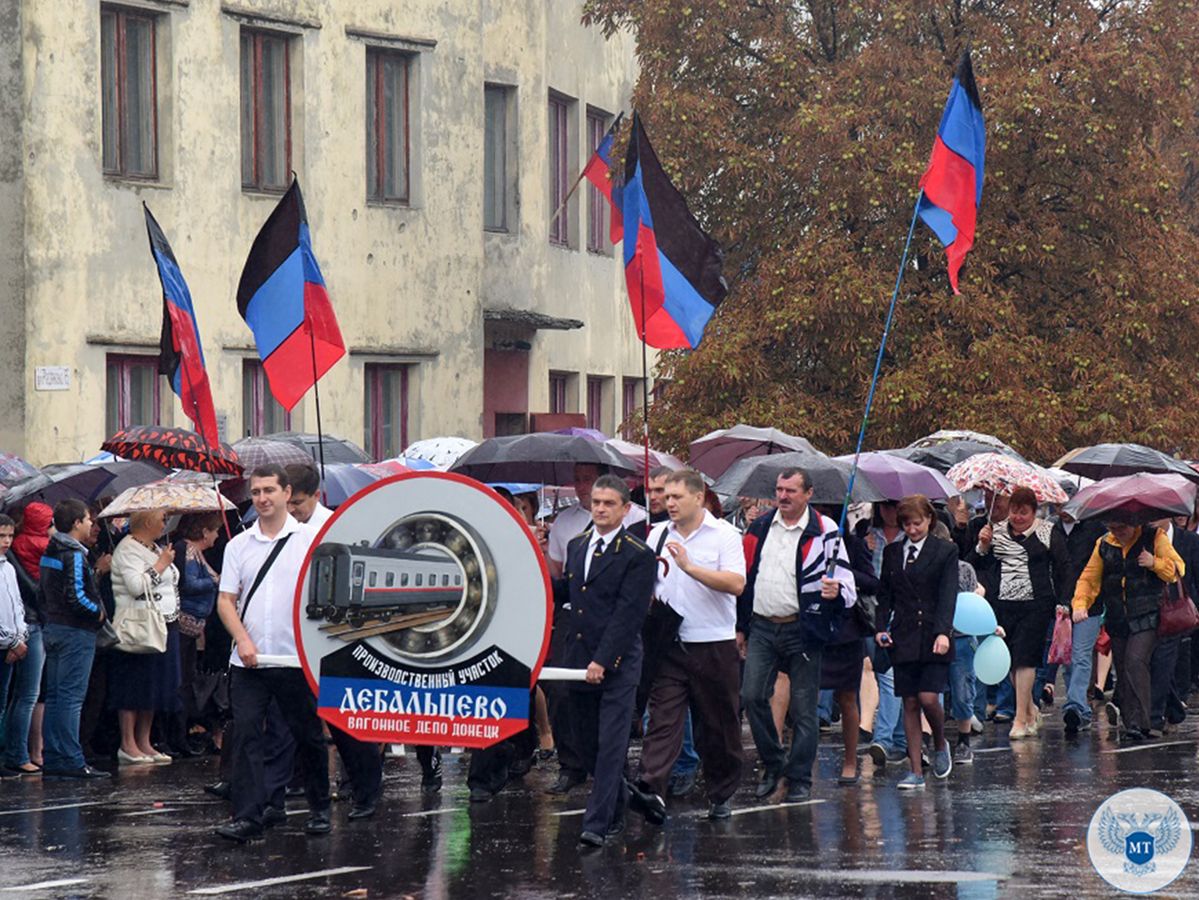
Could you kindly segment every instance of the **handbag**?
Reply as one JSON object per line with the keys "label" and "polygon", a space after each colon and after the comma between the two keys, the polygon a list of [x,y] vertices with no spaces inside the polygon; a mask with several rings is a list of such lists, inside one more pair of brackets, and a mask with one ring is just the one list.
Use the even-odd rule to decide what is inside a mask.
{"label": "handbag", "polygon": [[118,639],[115,649],[128,653],[143,654],[165,652],[167,644],[167,627],[165,618],[152,594],[148,590],[142,597],[118,609],[114,617],[112,625]]}
{"label": "handbag", "polygon": [[1048,653],[1047,664],[1052,665],[1069,665],[1072,660],[1072,622],[1070,614],[1065,612],[1058,612]]}
{"label": "handbag", "polygon": [[1199,627],[1199,614],[1192,600],[1188,595],[1182,581],[1180,580],[1174,584],[1164,586],[1159,604],[1159,619],[1157,629],[1158,637],[1164,639],[1187,634]]}

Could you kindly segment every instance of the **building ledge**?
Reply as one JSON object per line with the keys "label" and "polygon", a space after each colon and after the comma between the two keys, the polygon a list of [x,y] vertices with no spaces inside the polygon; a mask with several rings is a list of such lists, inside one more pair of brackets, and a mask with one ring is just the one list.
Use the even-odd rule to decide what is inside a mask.
{"label": "building ledge", "polygon": [[87,344],[92,345],[107,346],[123,348],[152,349],[156,351],[160,350],[160,339],[126,334],[113,334],[93,333],[86,336],[85,340]]}
{"label": "building ledge", "polygon": [[573,330],[583,328],[585,323],[581,320],[557,317],[532,311],[512,309],[484,309],[484,320],[488,322],[500,322],[524,327],[536,330]]}
{"label": "building ledge", "polygon": [[373,346],[369,345],[359,345],[348,348],[351,356],[363,356],[414,359],[430,359],[437,358],[440,354],[440,350],[432,347],[414,347],[390,345]]}

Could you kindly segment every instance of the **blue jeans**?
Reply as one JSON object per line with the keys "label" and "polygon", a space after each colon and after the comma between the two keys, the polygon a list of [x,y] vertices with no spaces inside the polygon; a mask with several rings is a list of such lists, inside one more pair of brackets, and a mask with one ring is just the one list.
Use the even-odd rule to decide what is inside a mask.
{"label": "blue jeans", "polygon": [[[742,702],[764,770],[770,774],[786,776],[791,786],[811,786],[819,736],[817,710],[822,658],[822,649],[805,647],[801,622],[777,624],[755,614],[751,625],[741,691]],[[794,730],[790,752],[785,753],[774,722],[770,704],[778,671],[790,677],[790,709]]]}
{"label": "blue jeans", "polygon": [[672,771],[672,776],[688,775],[697,771],[699,764],[699,757],[694,745],[692,718],[690,710],[685,715],[682,747]]}
{"label": "blue jeans", "polygon": [[79,738],[80,714],[87,690],[96,644],[95,631],[53,623],[45,626],[44,633],[46,686],[43,728],[44,742],[44,769],[48,771],[80,768],[86,765]]}
{"label": "blue jeans", "polygon": [[[893,671],[889,669],[884,674],[875,673],[879,697],[873,732],[873,743],[877,743],[887,750],[895,750],[906,752],[907,746],[906,734],[903,727],[902,700],[895,696]],[[869,645],[873,650],[873,639]]]}
{"label": "blue jeans", "polygon": [[1071,664],[1066,667],[1065,676],[1067,688],[1067,700],[1062,712],[1073,709],[1079,714],[1083,722],[1091,721],[1092,714],[1087,692],[1093,681],[1093,651],[1102,623],[1101,616],[1094,616],[1073,624]]}
{"label": "blue jeans", "polygon": [[995,688],[995,714],[1005,714],[1009,717],[1015,717],[1015,692],[1010,677],[1005,677]]}
{"label": "blue jeans", "polygon": [[831,722],[834,704],[834,691],[828,689],[819,691],[818,702],[818,717],[820,721]]}
{"label": "blue jeans", "polygon": [[978,640],[971,636],[959,636],[954,638],[955,644],[955,656],[950,665],[949,677],[951,692],[951,711],[955,720],[960,723],[968,722],[974,714],[976,694],[976,679],[974,673],[973,661]]}
{"label": "blue jeans", "polygon": [[28,627],[27,656],[15,665],[13,673],[13,691],[11,701],[0,719],[0,735],[3,739],[3,756],[0,762],[10,767],[18,767],[29,763],[28,742],[31,720],[40,689],[45,656],[42,627],[31,623]]}

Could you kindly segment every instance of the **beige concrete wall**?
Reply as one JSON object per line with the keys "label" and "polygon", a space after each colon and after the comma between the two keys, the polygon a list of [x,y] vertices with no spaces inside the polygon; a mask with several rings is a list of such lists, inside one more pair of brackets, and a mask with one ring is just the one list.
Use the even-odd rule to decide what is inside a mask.
{"label": "beige concrete wall", "polygon": [[21,38],[21,0],[0,0],[0,370],[5,376],[0,387],[0,449],[18,453],[25,453],[25,394],[32,386],[32,373],[27,381],[19,375],[24,371],[26,338],[25,317],[24,213],[23,138],[24,101],[23,80],[23,42]]}
{"label": "beige concrete wall", "polygon": [[[0,362],[25,355],[24,451],[38,463],[92,456],[105,435],[105,353],[124,348],[152,354],[161,322],[161,295],[146,243],[140,203],[148,202],[169,238],[193,294],[217,405],[234,440],[242,430],[242,358],[253,357],[251,334],[236,312],[235,290],[250,242],[278,198],[241,190],[238,67],[241,9],[280,20],[274,27],[295,33],[292,52],[292,162],[304,191],[315,247],[350,353],[320,384],[325,429],[362,442],[364,362],[420,362],[411,386],[410,437],[482,433],[483,305],[505,305],[582,318],[589,326],[577,334],[541,333],[534,350],[530,401],[534,410],[546,407],[546,367],[574,366],[595,352],[585,371],[640,371],[616,258],[548,248],[546,201],[546,95],[550,86],[614,112],[627,105],[636,70],[628,38],[608,43],[579,24],[580,3],[555,0],[411,0],[401,5],[383,0],[249,0],[127,1],[159,12],[159,181],[151,184],[105,177],[101,170],[99,2],[93,0],[1,0],[0,36],[17,7],[22,11],[24,163],[16,196],[23,198],[24,278],[1,266],[0,295],[6,315],[24,291],[27,347],[0,336]],[[346,30],[414,40],[419,48],[412,96],[414,196],[409,207],[366,203],[364,70],[367,42]],[[498,241],[482,231],[483,83],[496,77],[519,85],[519,231]],[[59,393],[32,392],[34,368],[46,364],[72,367],[72,390]],[[12,133],[0,135],[0,210],[10,201]],[[293,426],[314,428],[312,392],[296,410]],[[15,446],[10,416],[0,415],[0,446]],[[186,422],[168,391],[169,421]],[[9,109],[0,56],[0,112]],[[1,415],[19,401],[0,400]]]}

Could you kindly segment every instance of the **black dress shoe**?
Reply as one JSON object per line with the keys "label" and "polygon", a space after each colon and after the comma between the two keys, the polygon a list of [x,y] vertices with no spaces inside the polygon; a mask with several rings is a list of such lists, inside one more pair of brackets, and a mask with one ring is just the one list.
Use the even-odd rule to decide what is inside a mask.
{"label": "black dress shoe", "polygon": [[623,817],[613,822],[608,828],[605,833],[605,840],[609,842],[617,840],[626,830],[626,824]]}
{"label": "black dress shoe", "polygon": [[111,773],[104,770],[96,769],[89,765],[85,765],[77,768],[63,769],[45,769],[42,774],[48,778],[95,779],[108,779],[112,777]]}
{"label": "black dress shoe", "polygon": [[376,802],[362,803],[355,802],[352,807],[347,817],[350,820],[366,819],[372,817],[376,811]]}
{"label": "black dress shoe", "polygon": [[250,820],[244,819],[239,819],[219,826],[215,830],[215,834],[225,839],[241,844],[263,836],[263,828]]}
{"label": "black dress shoe", "polygon": [[649,791],[645,785],[639,782],[629,784],[629,806],[635,811],[643,815],[647,822],[654,825],[662,825],[666,819],[666,806],[662,797]]}
{"label": "black dress shoe", "polygon": [[494,795],[489,791],[483,788],[471,788],[469,795],[469,801],[472,803],[483,803],[491,801]]}
{"label": "black dress shoe", "polygon": [[708,818],[712,820],[725,820],[730,818],[732,813],[730,800],[719,802],[712,801],[709,805]]}
{"label": "black dress shoe", "polygon": [[809,786],[801,784],[795,784],[789,786],[784,802],[789,803],[795,803],[806,802],[810,799],[811,791]]}
{"label": "black dress shoe", "polygon": [[287,815],[284,809],[270,805],[267,805],[263,811],[262,816],[262,823],[263,829],[267,829],[287,823]]}
{"label": "black dress shoe", "polygon": [[594,832],[589,831],[585,831],[581,833],[578,841],[580,848],[587,849],[601,848],[604,844],[604,837]]}
{"label": "black dress shoe", "polygon": [[578,774],[566,771],[561,771],[557,779],[551,786],[546,789],[547,793],[560,795],[565,794],[581,784],[585,781],[585,777]]}
{"label": "black dress shoe", "polygon": [[311,811],[309,816],[304,825],[304,831],[308,834],[315,835],[326,834],[331,831],[331,817],[329,809]]}
{"label": "black dress shoe", "polygon": [[755,791],[755,796],[760,799],[766,798],[774,793],[778,788],[780,781],[780,775],[776,773],[764,772],[761,777]]}
{"label": "black dress shoe", "polygon": [[227,781],[219,781],[203,787],[204,792],[224,800],[229,800],[231,796],[231,783]]}

